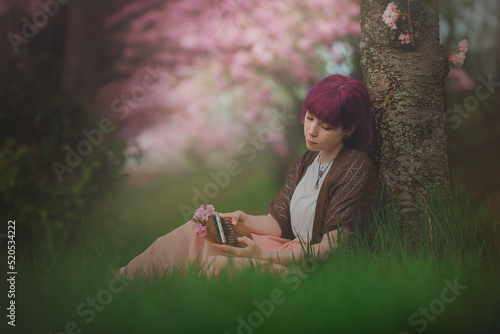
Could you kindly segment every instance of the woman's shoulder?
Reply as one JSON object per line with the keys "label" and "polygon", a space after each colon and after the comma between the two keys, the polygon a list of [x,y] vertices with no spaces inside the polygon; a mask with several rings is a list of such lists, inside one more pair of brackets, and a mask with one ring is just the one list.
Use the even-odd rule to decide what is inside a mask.
{"label": "woman's shoulder", "polygon": [[331,190],[337,189],[337,186],[341,184],[349,184],[349,187],[355,187],[361,191],[372,193],[376,194],[379,190],[379,181],[378,170],[367,153],[359,150],[348,148],[343,148],[339,154],[335,166],[328,175],[328,182],[332,185]]}
{"label": "woman's shoulder", "polygon": [[344,167],[349,166],[361,168],[361,167],[370,168],[374,167],[373,161],[366,152],[360,150],[349,148],[344,147],[339,155],[338,159],[339,163],[339,167]]}
{"label": "woman's shoulder", "polygon": [[344,180],[353,177],[358,177],[366,178],[371,183],[378,182],[378,170],[370,157],[366,152],[355,149],[348,148],[344,148],[338,158],[338,162],[335,167],[335,171],[332,172],[331,178],[332,182],[338,179]]}

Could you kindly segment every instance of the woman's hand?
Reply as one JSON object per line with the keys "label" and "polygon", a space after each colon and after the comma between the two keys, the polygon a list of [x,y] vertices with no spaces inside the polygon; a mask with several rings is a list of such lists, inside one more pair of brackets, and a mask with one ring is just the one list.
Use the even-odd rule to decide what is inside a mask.
{"label": "woman's hand", "polygon": [[231,254],[238,257],[248,257],[256,259],[263,259],[262,251],[258,245],[251,239],[245,236],[246,237],[238,237],[238,241],[246,245],[246,247],[242,248],[235,247],[227,245],[216,244],[212,244],[212,246],[226,253]]}
{"label": "woman's hand", "polygon": [[231,218],[233,225],[235,225],[239,222],[238,221],[242,222],[246,224],[248,223],[250,217],[251,216],[242,211],[239,210],[231,213],[229,213],[221,214],[222,217],[227,217]]}
{"label": "woman's hand", "polygon": [[230,217],[235,226],[238,222],[238,221],[246,225],[250,231],[252,233],[264,235],[270,235],[280,237],[282,233],[281,228],[278,223],[270,214],[266,215],[251,215],[239,210],[234,212],[230,213],[221,214],[222,217]]}

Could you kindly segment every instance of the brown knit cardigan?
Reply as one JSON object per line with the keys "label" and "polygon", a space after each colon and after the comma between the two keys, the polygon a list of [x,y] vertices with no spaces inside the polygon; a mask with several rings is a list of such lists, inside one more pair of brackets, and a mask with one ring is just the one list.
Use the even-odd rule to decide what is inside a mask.
{"label": "brown knit cardigan", "polygon": [[[325,231],[333,231],[341,224],[349,224],[350,230],[354,231],[355,227],[362,231],[370,214],[377,208],[380,195],[380,183],[378,175],[378,171],[366,153],[344,147],[339,153],[332,164],[328,173],[320,189],[317,201],[311,240],[312,244],[319,243]],[[294,164],[287,175],[283,187],[269,207],[269,212],[276,220],[281,228],[282,238],[291,239],[295,238],[292,232],[290,216],[290,202],[295,189],[309,166],[317,156],[319,152],[306,151]]]}

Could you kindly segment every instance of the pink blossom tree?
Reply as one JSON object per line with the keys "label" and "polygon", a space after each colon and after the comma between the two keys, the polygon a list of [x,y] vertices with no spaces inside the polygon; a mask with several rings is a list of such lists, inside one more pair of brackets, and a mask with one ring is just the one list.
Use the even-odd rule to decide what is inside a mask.
{"label": "pink blossom tree", "polygon": [[[444,81],[449,72],[448,55],[439,39],[439,20],[437,0],[401,2],[399,6],[385,0],[367,0],[361,2],[361,17],[363,49],[362,56],[363,76],[371,95],[375,127],[373,149],[376,162],[378,163],[388,199],[397,203],[400,210],[401,224],[417,234],[420,227],[418,218],[419,208],[416,204],[419,196],[427,200],[436,189],[441,197],[449,186],[449,173],[446,136],[446,122],[444,110]],[[461,42],[459,49],[465,58],[466,42]],[[408,40],[400,38],[401,34],[408,36]]]}
{"label": "pink blossom tree", "polygon": [[[109,2],[94,0],[64,3],[32,0],[2,3],[0,9],[4,14],[4,30],[14,32],[22,39],[14,39],[15,49],[40,54],[47,51],[45,41],[57,46],[56,52],[62,61],[61,88],[75,95],[85,96],[108,115],[114,116],[126,137],[138,144],[145,154],[143,165],[163,170],[181,166],[193,153],[208,163],[224,160],[238,153],[238,148],[251,136],[269,125],[275,114],[289,110],[297,115],[305,92],[318,80],[327,74],[325,65],[339,60],[332,50],[333,43],[359,34],[359,1],[344,0],[280,1],[208,0],[116,0]],[[254,148],[258,150],[270,149],[282,155],[289,154],[284,130],[274,130]],[[33,24],[34,16],[48,19],[37,28],[37,36],[24,40],[22,15]],[[4,39],[1,47],[12,50],[8,40]]]}
{"label": "pink blossom tree", "polygon": [[[346,0],[283,1],[255,2],[240,0],[184,0],[167,2],[153,1],[138,2],[124,1],[112,11],[105,21],[107,60],[102,74],[105,82],[98,95],[99,105],[121,118],[127,136],[134,138],[145,154],[145,165],[167,168],[181,166],[186,152],[193,152],[208,163],[236,154],[249,136],[269,124],[275,113],[282,113],[285,108],[294,108],[296,115],[305,91],[325,73],[325,61],[318,57],[320,53],[328,55],[334,41],[359,34],[359,2]],[[282,155],[287,155],[288,148],[284,139],[285,131],[273,131],[263,144]],[[151,70],[156,71],[158,85],[153,89],[140,89]]]}

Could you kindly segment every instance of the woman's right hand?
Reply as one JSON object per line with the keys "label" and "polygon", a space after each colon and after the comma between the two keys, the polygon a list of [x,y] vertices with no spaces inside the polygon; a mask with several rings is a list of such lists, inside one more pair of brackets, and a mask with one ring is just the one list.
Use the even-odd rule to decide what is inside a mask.
{"label": "woman's right hand", "polygon": [[233,225],[235,225],[239,222],[246,224],[248,223],[250,216],[250,215],[240,210],[230,213],[221,214],[222,217],[230,217],[232,221]]}
{"label": "woman's right hand", "polygon": [[247,226],[251,233],[266,235],[270,235],[280,237],[282,233],[281,234],[281,229],[278,223],[270,214],[266,215],[258,215],[256,216],[248,214],[240,210],[231,213],[221,214],[221,216],[226,217],[230,217],[235,226],[239,221]]}

